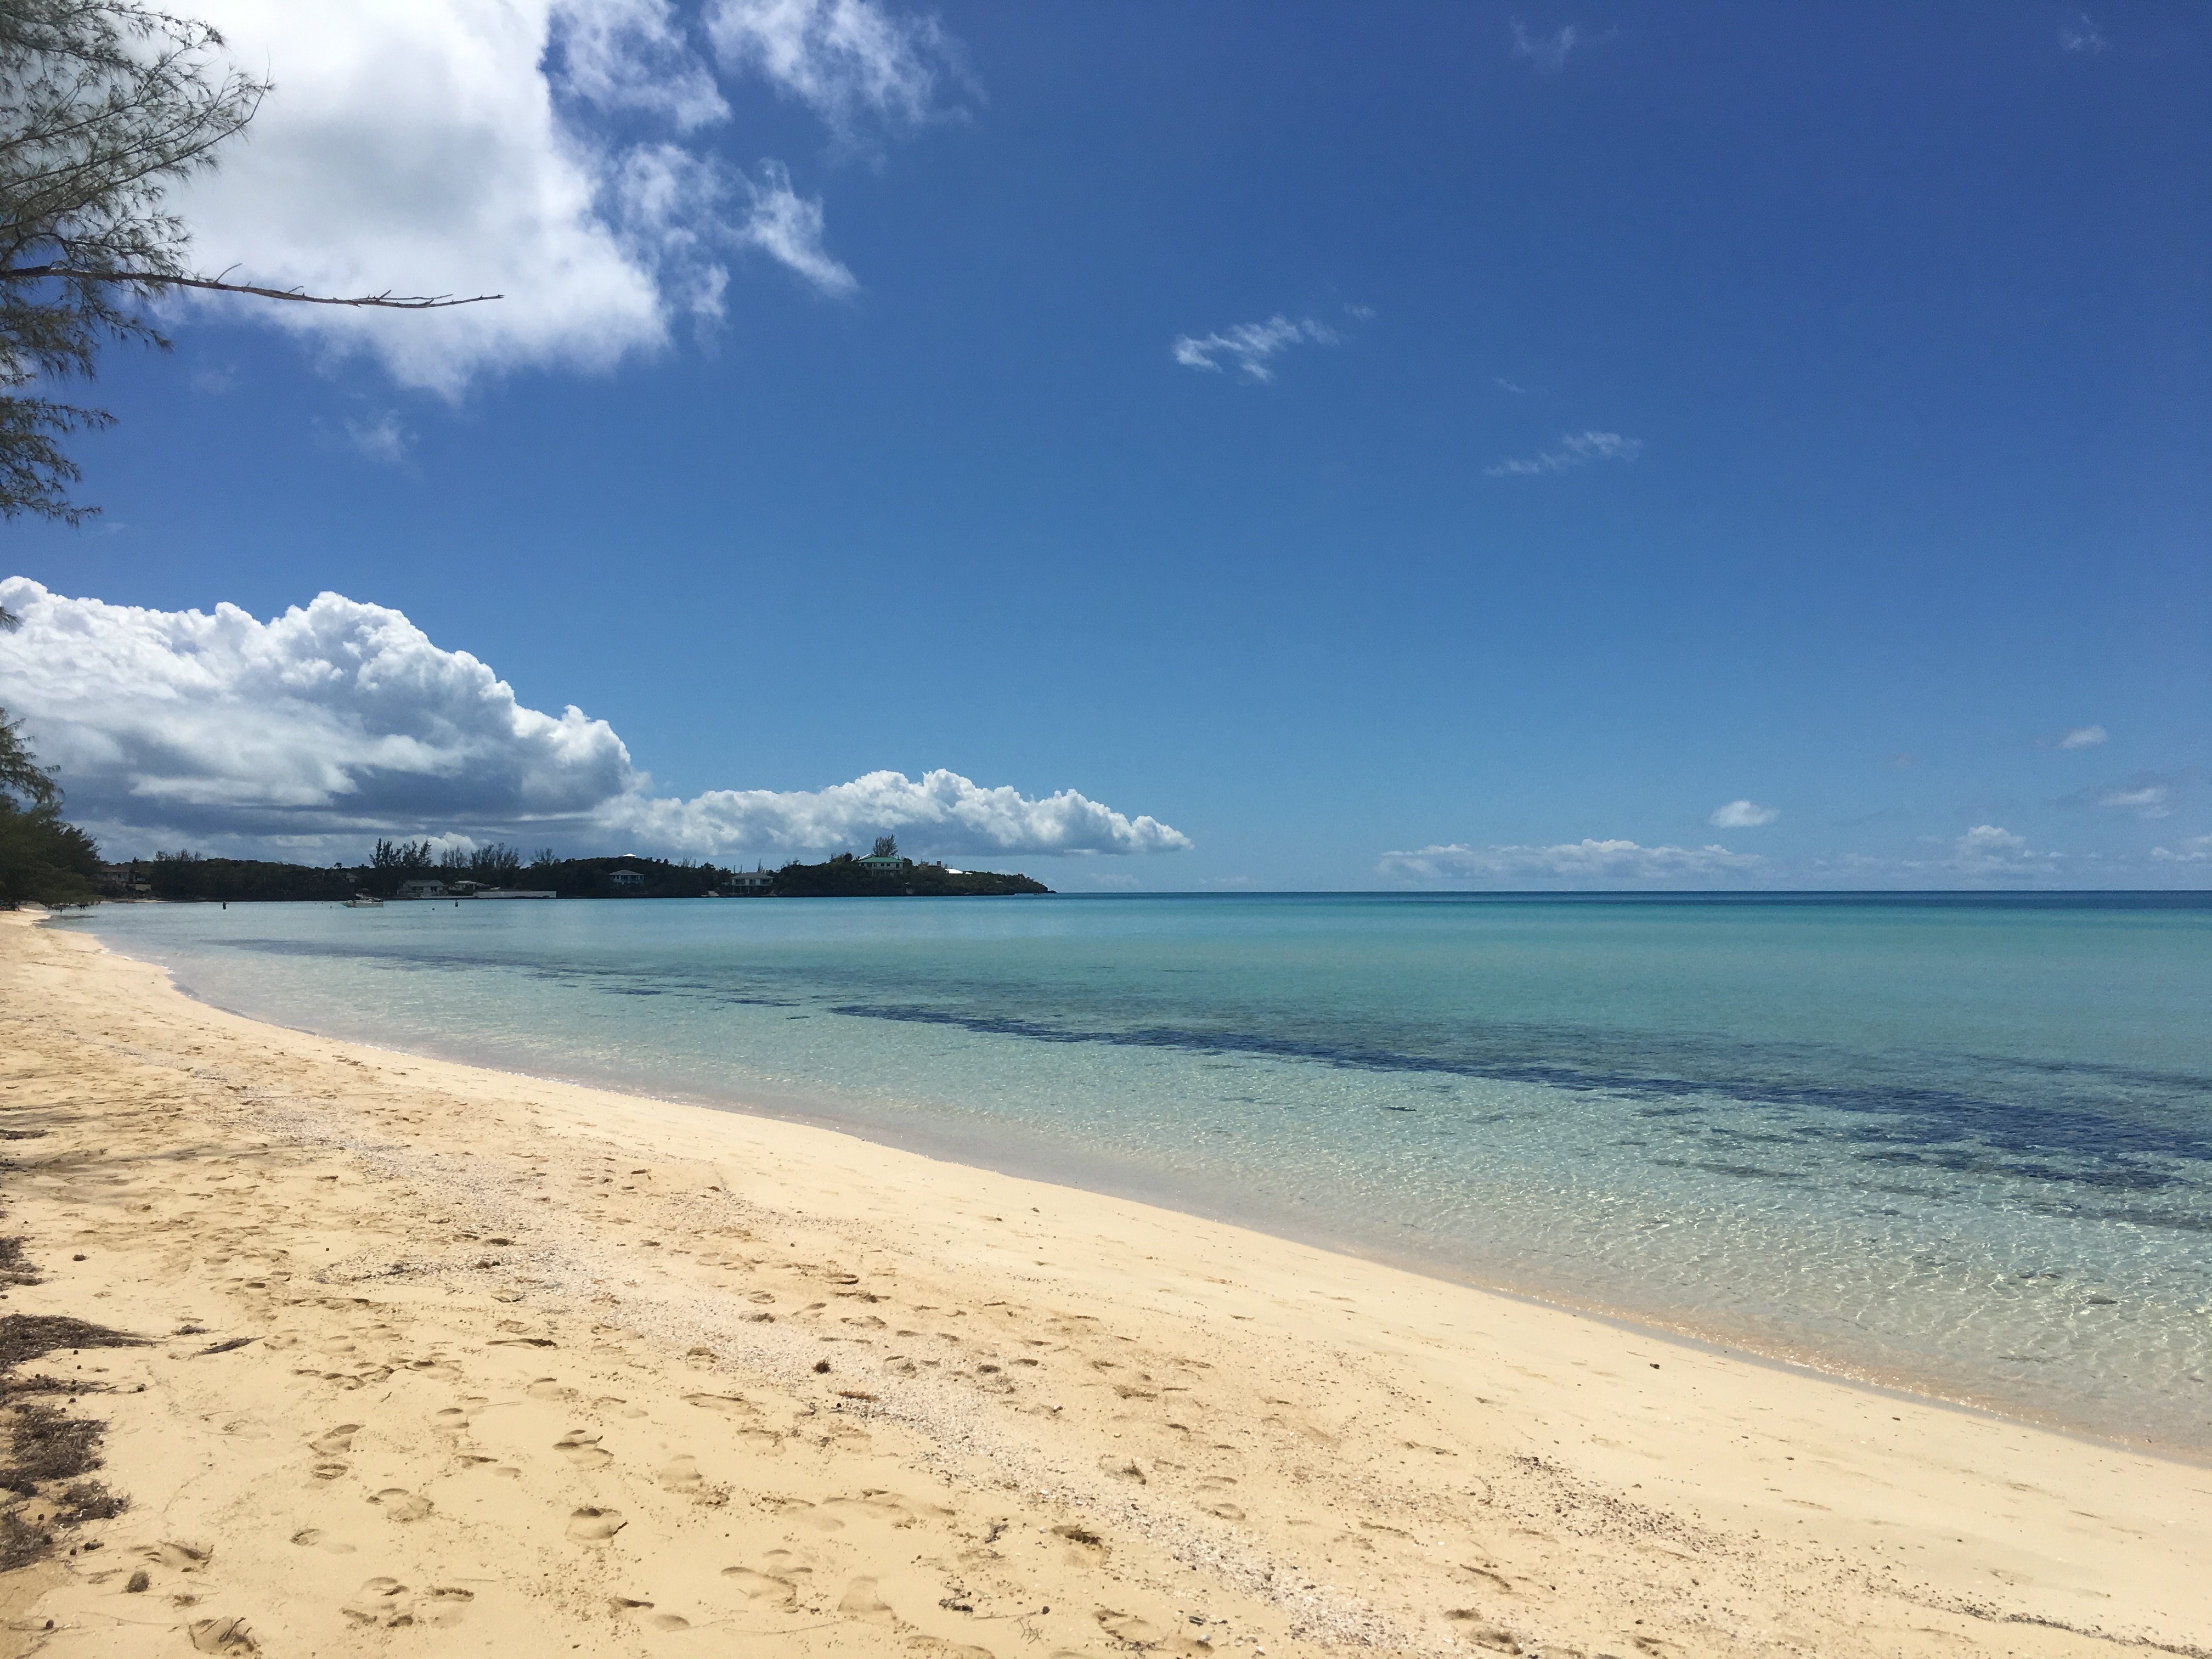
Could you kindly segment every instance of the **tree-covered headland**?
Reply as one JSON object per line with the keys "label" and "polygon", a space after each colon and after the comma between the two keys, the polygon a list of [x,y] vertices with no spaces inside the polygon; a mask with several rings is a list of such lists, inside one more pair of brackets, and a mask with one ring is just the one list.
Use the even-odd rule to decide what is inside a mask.
{"label": "tree-covered headland", "polygon": [[634,854],[565,859],[545,848],[526,860],[519,850],[498,842],[469,851],[439,851],[433,842],[380,840],[363,864],[320,866],[168,853],[132,864],[123,890],[141,880],[151,898],[179,902],[337,901],[360,895],[393,899],[408,882],[435,881],[454,893],[500,890],[549,893],[561,899],[692,898],[721,896],[985,896],[1048,893],[1051,890],[1025,875],[950,870],[939,865],[917,864],[893,872],[871,866],[847,853],[820,864],[789,863],[772,873],[764,889],[739,883],[742,872],[709,862],[672,861]]}

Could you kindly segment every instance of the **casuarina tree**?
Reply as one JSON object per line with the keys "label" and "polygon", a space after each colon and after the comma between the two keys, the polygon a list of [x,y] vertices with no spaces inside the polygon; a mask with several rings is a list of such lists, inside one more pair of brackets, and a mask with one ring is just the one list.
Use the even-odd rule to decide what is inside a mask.
{"label": "casuarina tree", "polygon": [[228,65],[213,27],[127,0],[0,0],[0,518],[29,514],[75,524],[96,509],[71,501],[69,490],[82,477],[65,445],[71,434],[111,424],[109,414],[50,395],[60,382],[92,377],[99,349],[112,341],[136,341],[166,349],[168,343],[143,313],[144,302],[167,291],[210,290],[297,303],[420,309],[469,302],[444,296],[321,296],[198,275],[188,265],[189,228],[163,204],[170,187],[216,163],[217,149],[246,126],[270,86]]}

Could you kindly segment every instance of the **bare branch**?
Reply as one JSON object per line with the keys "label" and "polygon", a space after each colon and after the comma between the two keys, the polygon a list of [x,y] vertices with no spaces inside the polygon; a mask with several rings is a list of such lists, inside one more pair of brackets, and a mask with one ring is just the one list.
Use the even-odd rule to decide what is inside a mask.
{"label": "bare branch", "polygon": [[143,289],[175,288],[247,295],[276,301],[342,307],[404,309],[444,308],[502,299],[504,295],[483,295],[461,298],[451,296],[396,296],[391,294],[345,297],[313,295],[304,292],[229,283],[216,279],[149,272],[95,270],[55,265],[0,269],[0,283],[52,278],[125,284]]}

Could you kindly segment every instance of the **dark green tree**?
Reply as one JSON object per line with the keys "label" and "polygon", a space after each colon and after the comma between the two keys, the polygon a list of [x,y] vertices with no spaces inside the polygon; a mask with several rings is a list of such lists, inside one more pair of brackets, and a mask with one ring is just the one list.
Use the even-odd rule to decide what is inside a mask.
{"label": "dark green tree", "polygon": [[52,769],[40,766],[21,736],[20,725],[0,714],[0,908],[13,909],[26,902],[56,904],[88,902],[96,896],[100,863],[95,842],[82,830],[64,822],[59,816],[61,793]]}
{"label": "dark green tree", "polygon": [[169,187],[214,165],[216,149],[246,125],[270,85],[224,65],[216,29],[130,0],[0,0],[0,518],[27,513],[74,524],[98,509],[71,502],[68,490],[82,477],[64,444],[74,434],[112,424],[109,414],[48,395],[56,382],[92,378],[99,348],[113,341],[136,341],[167,349],[169,343],[140,313],[143,301],[163,291],[201,289],[295,302],[416,309],[471,302],[446,297],[319,296],[196,275],[187,267],[188,228],[163,205]]}
{"label": "dark green tree", "polygon": [[514,876],[522,866],[519,850],[505,843],[494,842],[472,849],[468,859],[468,872],[471,878],[486,883],[501,883]]}
{"label": "dark green tree", "polygon": [[40,767],[21,738],[20,721],[9,720],[0,710],[0,793],[18,800],[27,809],[55,804],[59,793],[51,769]]}
{"label": "dark green tree", "polygon": [[897,846],[896,836],[887,836],[875,837],[872,856],[882,858],[897,857]]}

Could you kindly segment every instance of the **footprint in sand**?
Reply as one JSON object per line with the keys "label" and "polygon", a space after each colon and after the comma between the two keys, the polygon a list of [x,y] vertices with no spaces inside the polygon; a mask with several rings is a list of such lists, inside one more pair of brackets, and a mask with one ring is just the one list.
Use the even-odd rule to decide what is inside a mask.
{"label": "footprint in sand", "polygon": [[200,1620],[189,1626],[189,1637],[194,1650],[205,1653],[239,1656],[258,1653],[261,1648],[242,1617]]}
{"label": "footprint in sand", "polygon": [[695,1456],[686,1454],[675,1457],[658,1472],[658,1480],[665,1489],[685,1494],[696,1493],[703,1486],[704,1481]]}
{"label": "footprint in sand", "polygon": [[578,1429],[571,1431],[555,1444],[555,1449],[561,1451],[574,1467],[583,1471],[605,1468],[614,1461],[611,1454],[605,1450],[599,1443],[601,1437]]}
{"label": "footprint in sand", "polygon": [[356,1553],[356,1546],[331,1537],[318,1528],[308,1527],[292,1534],[289,1541],[296,1546],[319,1548],[327,1553],[342,1555]]}
{"label": "footprint in sand", "polygon": [[1105,1632],[1118,1640],[1133,1646],[1156,1644],[1163,1638],[1160,1630],[1140,1617],[1109,1608],[1101,1607],[1094,1610],[1094,1619]]}
{"label": "footprint in sand", "polygon": [[839,1612],[855,1616],[867,1616],[889,1613],[891,1610],[879,1595],[878,1582],[874,1577],[863,1576],[850,1580],[838,1604]]}
{"label": "footprint in sand", "polygon": [[1071,1565],[1102,1565],[1111,1557],[1111,1547],[1101,1536],[1079,1525],[1069,1524],[1053,1528],[1053,1534],[1068,1544],[1067,1559]]}
{"label": "footprint in sand", "polygon": [[394,1628],[414,1623],[411,1601],[407,1585],[387,1577],[379,1577],[366,1580],[353,1600],[342,1606],[341,1612],[345,1618],[365,1626]]}
{"label": "footprint in sand", "polygon": [[145,1558],[167,1568],[184,1572],[193,1572],[204,1570],[211,1558],[212,1551],[207,1548],[165,1540],[157,1545],[143,1548],[139,1553]]}
{"label": "footprint in sand", "polygon": [[741,1396],[719,1395],[705,1393],[693,1393],[682,1396],[685,1402],[695,1407],[727,1415],[750,1418],[758,1416],[757,1408]]}
{"label": "footprint in sand", "polygon": [[1517,1640],[1509,1630],[1492,1623],[1477,1609],[1446,1609],[1443,1616],[1462,1638],[1486,1650],[1515,1656],[1523,1652]]}
{"label": "footprint in sand", "polygon": [[474,1601],[475,1592],[461,1587],[433,1587],[427,1594],[417,1599],[417,1621],[438,1626],[448,1626],[459,1622],[466,1608]]}
{"label": "footprint in sand", "polygon": [[541,1401],[558,1401],[576,1398],[576,1390],[562,1386],[557,1378],[546,1377],[535,1380],[527,1386],[525,1392],[530,1398]]}
{"label": "footprint in sand", "polygon": [[796,1588],[791,1581],[774,1574],[741,1566],[723,1569],[721,1576],[749,1600],[762,1601],[781,1607],[789,1607],[795,1603]]}
{"label": "footprint in sand", "polygon": [[365,1425],[356,1423],[341,1424],[309,1442],[310,1449],[331,1456],[349,1453],[352,1449],[352,1438]]}
{"label": "footprint in sand", "polygon": [[459,1622],[475,1593],[458,1587],[435,1587],[418,1595],[406,1585],[386,1576],[366,1580],[354,1598],[340,1608],[343,1614],[357,1624],[369,1627],[398,1628],[418,1625],[449,1626]]}
{"label": "footprint in sand", "polygon": [[1201,1511],[1231,1522],[1241,1522],[1246,1517],[1242,1507],[1230,1500],[1229,1492],[1237,1484],[1233,1479],[1226,1476],[1210,1476],[1199,1480],[1200,1494],[1196,1505]]}
{"label": "footprint in sand", "polygon": [[617,1616],[633,1617],[654,1629],[673,1632],[690,1628],[690,1621],[680,1615],[670,1613],[653,1611],[654,1604],[650,1601],[623,1597],[610,1598],[611,1608]]}
{"label": "footprint in sand", "polygon": [[586,1505],[574,1510],[567,1526],[568,1536],[580,1541],[602,1542],[611,1539],[627,1524],[626,1518],[617,1510]]}
{"label": "footprint in sand", "polygon": [[397,1487],[382,1490],[368,1500],[380,1506],[389,1518],[398,1522],[414,1522],[427,1517],[434,1508],[427,1498]]}

